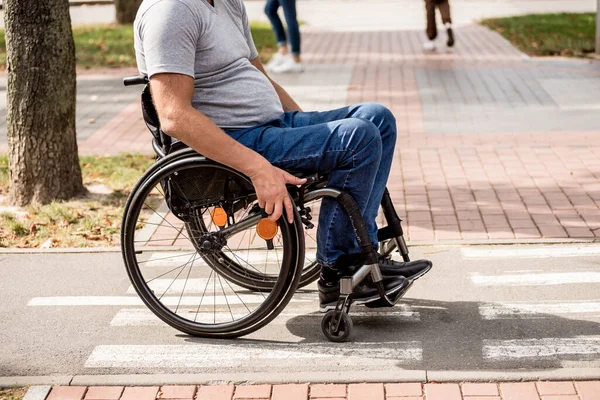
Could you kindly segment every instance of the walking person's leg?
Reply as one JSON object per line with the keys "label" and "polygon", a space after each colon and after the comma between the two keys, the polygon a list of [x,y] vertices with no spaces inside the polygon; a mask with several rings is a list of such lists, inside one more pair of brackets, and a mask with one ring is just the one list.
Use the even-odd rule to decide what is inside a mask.
{"label": "walking person's leg", "polygon": [[282,22],[278,14],[278,10],[280,6],[279,0],[267,0],[264,11],[271,23],[278,46],[278,52],[274,55],[272,60],[266,66],[267,70],[271,70],[276,66],[282,63],[289,53],[286,32]]}
{"label": "walking person's leg", "polygon": [[440,0],[438,6],[441,14],[442,20],[446,29],[447,33],[447,46],[452,47],[455,42],[452,25],[449,0]]}
{"label": "walking person's leg", "polygon": [[429,40],[423,44],[424,50],[429,51],[435,50],[435,43],[434,41],[437,36],[437,31],[435,10],[436,6],[436,0],[425,0],[426,12],[426,33]]}
{"label": "walking person's leg", "polygon": [[289,41],[291,48],[292,59],[288,59],[276,68],[272,69],[272,72],[278,73],[293,72],[302,72],[301,57],[301,38],[298,21],[297,22],[296,4],[296,0],[278,0],[282,8],[286,22]]}

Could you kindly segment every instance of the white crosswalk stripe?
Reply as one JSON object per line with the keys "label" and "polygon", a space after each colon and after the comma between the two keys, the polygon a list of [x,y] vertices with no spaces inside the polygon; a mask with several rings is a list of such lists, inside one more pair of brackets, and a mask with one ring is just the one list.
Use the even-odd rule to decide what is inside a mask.
{"label": "white crosswalk stripe", "polygon": [[406,342],[362,343],[357,342],[340,344],[328,343],[313,343],[299,344],[289,343],[257,345],[241,344],[204,344],[200,346],[188,345],[101,345],[96,347],[85,364],[85,368],[209,368],[236,367],[261,362],[275,363],[301,359],[308,360],[318,360],[320,366],[329,365],[341,365],[356,366],[358,362],[364,362],[378,358],[394,360],[417,361],[421,360],[423,351],[420,342],[416,341]]}
{"label": "white crosswalk stripe", "polygon": [[[129,308],[127,309],[121,309],[112,320],[110,326],[167,326],[148,309],[141,309]],[[398,310],[399,311],[377,312],[351,312],[353,318],[369,317],[370,318],[390,318],[401,322],[412,323],[420,322],[420,313],[408,310],[404,311]],[[304,321],[308,319],[310,324],[320,324],[324,314],[318,313],[287,312],[283,311],[276,319],[271,322],[271,324],[284,325],[293,319],[300,318]],[[232,317],[228,312],[220,312],[215,318],[220,321]],[[181,310],[179,315],[185,315],[186,311],[192,313],[197,310]],[[232,314],[235,319],[245,316],[245,314]],[[211,319],[213,314],[210,314]]]}
{"label": "white crosswalk stripe", "polygon": [[572,338],[553,338],[531,339],[501,340],[484,340],[483,351],[484,358],[490,360],[504,360],[528,358],[555,358],[560,356],[575,355],[588,355],[600,356],[600,336],[584,336]]}
{"label": "white crosswalk stripe", "polygon": [[573,244],[575,245],[552,246],[487,246],[465,247],[461,249],[462,258],[469,259],[498,258],[510,259],[521,258],[536,258],[577,257],[581,257],[600,256],[600,245],[596,244]]}
{"label": "white crosswalk stripe", "polygon": [[[213,278],[168,279],[156,279],[147,284],[158,296],[165,295],[181,295],[182,292],[186,295],[193,294],[204,294],[211,295],[216,291],[217,294],[223,294],[223,290],[227,295],[231,295],[235,292],[244,291],[249,291],[222,278]],[[134,287],[130,286],[127,291],[127,294],[136,294]]]}
{"label": "white crosswalk stripe", "polygon": [[546,318],[558,315],[575,315],[579,318],[584,316],[589,317],[596,317],[600,316],[600,301],[591,301],[561,301],[533,303],[515,302],[505,302],[480,305],[479,310],[480,316],[485,320],[510,319],[533,319]]}
{"label": "white crosswalk stripe", "polygon": [[[39,297],[31,299],[28,304],[30,306],[132,306],[143,305],[142,301],[139,297],[131,296],[58,296],[54,297]],[[164,305],[171,306],[198,306],[199,304],[208,305],[215,305],[259,304],[264,302],[264,297],[259,294],[250,294],[252,295],[228,296],[212,296],[203,298],[199,296],[185,296],[181,298],[178,296],[165,297],[160,300]],[[299,302],[309,302],[310,300],[297,299],[293,298],[290,303]]]}
{"label": "white crosswalk stripe", "polygon": [[[195,267],[204,266],[208,266],[201,256],[191,249],[174,252],[167,251],[163,252],[151,252],[147,258],[143,256],[138,256],[138,262],[141,268],[156,267],[164,267],[171,268],[189,266],[193,262]],[[246,266],[251,269],[256,268],[260,269],[266,265],[279,266],[281,261],[281,250],[277,251],[259,250],[252,250],[245,252],[241,251],[232,253],[225,250],[224,254],[230,259]]]}
{"label": "white crosswalk stripe", "polygon": [[555,285],[578,284],[600,283],[600,272],[575,272],[553,273],[517,274],[495,275],[487,275],[473,274],[470,279],[475,285],[484,286],[544,286]]}

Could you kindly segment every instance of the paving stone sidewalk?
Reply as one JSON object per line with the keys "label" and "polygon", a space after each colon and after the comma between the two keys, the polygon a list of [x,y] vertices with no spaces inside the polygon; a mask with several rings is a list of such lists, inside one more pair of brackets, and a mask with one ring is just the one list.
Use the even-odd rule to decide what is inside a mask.
{"label": "paving stone sidewalk", "polygon": [[150,400],[158,399],[181,400],[251,400],[402,400],[518,400],[600,400],[600,382],[528,382],[526,383],[483,383],[437,384],[404,383],[394,384],[314,384],[266,385],[244,386],[178,386],[126,387],[117,386],[109,387],[76,387],[72,386],[54,387],[47,398],[49,400]]}
{"label": "paving stone sidewalk", "polygon": [[[456,28],[458,41],[455,49],[447,50],[442,45],[436,53],[424,53],[421,48],[423,33],[418,29],[390,30],[340,30],[307,29],[303,36],[304,58],[308,68],[303,75],[274,76],[306,109],[322,110],[365,101],[378,101],[389,107],[396,117],[399,130],[395,159],[389,183],[393,199],[408,228],[408,239],[412,241],[565,239],[592,240],[600,238],[600,127],[600,62],[559,59],[528,59],[498,35],[480,26],[466,23]],[[137,95],[140,87],[124,88],[119,86],[120,78],[135,71],[119,71],[111,75],[81,76],[78,121],[79,149],[84,154],[112,154],[120,152],[151,152],[150,136],[142,121]],[[6,140],[0,131],[0,152],[6,149]]]}

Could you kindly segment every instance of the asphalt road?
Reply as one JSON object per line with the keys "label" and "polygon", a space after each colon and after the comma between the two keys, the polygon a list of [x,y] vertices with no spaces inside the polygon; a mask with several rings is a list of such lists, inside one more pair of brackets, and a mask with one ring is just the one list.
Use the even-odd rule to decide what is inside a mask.
{"label": "asphalt road", "polygon": [[246,337],[234,340],[212,340],[193,338],[164,325],[142,306],[132,291],[119,253],[79,254],[0,254],[0,376],[161,374],[216,373],[226,381],[229,375],[284,372],[300,378],[305,372],[338,379],[345,374],[384,371],[402,376],[412,371],[547,371],[565,368],[600,368],[600,244],[557,245],[446,247],[420,247],[412,249],[413,258],[428,258],[434,261],[434,269],[414,285],[405,298],[395,308],[374,310],[353,306],[355,328],[352,343],[332,344],[321,333],[316,292],[313,287],[300,291],[280,316],[269,325]]}

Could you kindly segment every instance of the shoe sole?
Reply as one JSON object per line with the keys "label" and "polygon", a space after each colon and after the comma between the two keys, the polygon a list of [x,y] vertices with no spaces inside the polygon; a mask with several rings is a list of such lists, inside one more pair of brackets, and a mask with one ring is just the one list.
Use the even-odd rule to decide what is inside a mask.
{"label": "shoe sole", "polygon": [[415,275],[408,278],[405,278],[411,282],[411,283],[417,280],[421,277],[428,273],[432,268],[433,266],[433,264],[432,264],[427,268]]}
{"label": "shoe sole", "polygon": [[[354,300],[352,303],[354,304],[361,305],[381,299],[380,294],[375,295],[365,299]],[[386,293],[387,296],[390,296],[397,292],[401,291],[408,288],[412,285],[412,282],[407,280],[408,282],[407,286],[400,285],[389,290]],[[337,305],[338,300],[336,300],[335,303],[330,303],[326,305],[320,305],[319,311],[322,313],[335,309]]]}

